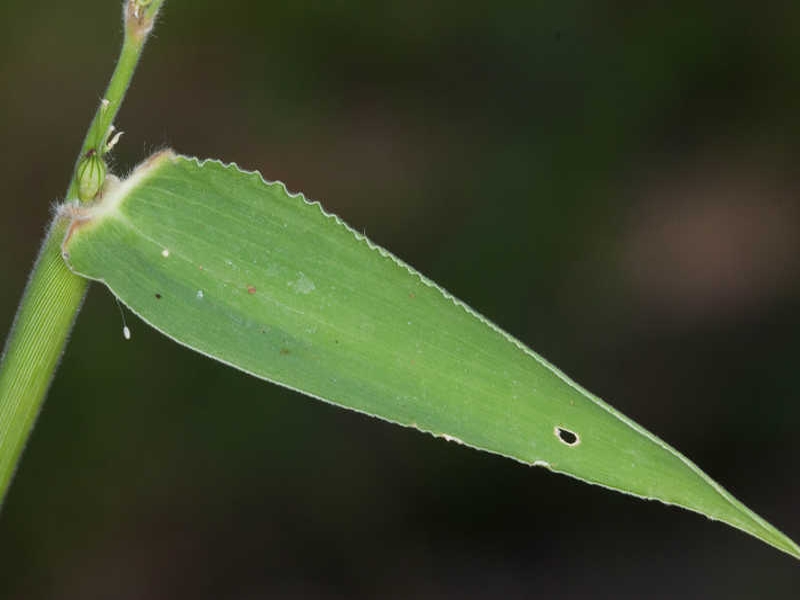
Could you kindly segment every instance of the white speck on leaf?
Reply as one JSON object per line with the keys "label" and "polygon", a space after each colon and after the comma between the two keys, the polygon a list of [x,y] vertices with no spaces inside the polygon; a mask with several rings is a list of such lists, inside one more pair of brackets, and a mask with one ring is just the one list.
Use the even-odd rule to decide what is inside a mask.
{"label": "white speck on leaf", "polygon": [[303,273],[298,271],[298,280],[288,283],[289,286],[294,288],[297,293],[306,294],[310,293],[316,289],[316,287],[312,280]]}
{"label": "white speck on leaf", "polygon": [[204,294],[202,290],[198,290],[196,294],[197,299],[202,299],[204,298]]}
{"label": "white speck on leaf", "polygon": [[164,248],[161,253],[162,257],[166,258],[169,257],[170,253],[168,249]]}

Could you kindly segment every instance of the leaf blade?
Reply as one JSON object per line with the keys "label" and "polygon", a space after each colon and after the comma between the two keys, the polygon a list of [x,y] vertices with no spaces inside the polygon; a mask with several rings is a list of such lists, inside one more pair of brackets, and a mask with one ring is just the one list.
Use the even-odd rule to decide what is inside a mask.
{"label": "leaf blade", "polygon": [[140,317],[179,343],[251,374],[332,403],[623,492],[680,506],[728,523],[800,559],[800,550],[791,540],[740,503],[681,454],[579,386],[518,341],[416,271],[301,195],[290,195],[282,184],[265,182],[260,175],[214,161],[201,161],[164,152],[150,159],[97,206],[84,211],[78,209],[63,246],[65,258],[76,274],[102,281]]}

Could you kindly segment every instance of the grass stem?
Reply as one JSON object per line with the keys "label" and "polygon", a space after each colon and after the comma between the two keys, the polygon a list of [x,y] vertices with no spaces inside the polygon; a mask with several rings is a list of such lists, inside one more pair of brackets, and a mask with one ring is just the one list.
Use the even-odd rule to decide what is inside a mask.
{"label": "grass stem", "polygon": [[[22,297],[0,361],[0,506],[4,499],[25,445],[40,410],[88,287],[88,281],[71,273],[61,257],[61,244],[68,222],[63,216],[56,215],[44,241]],[[164,0],[128,0],[123,4],[124,38],[118,61],[102,100],[90,125],[75,164],[73,175],[67,189],[66,200],[78,198],[77,168],[82,158],[92,151],[101,156],[107,151],[106,140],[128,88],[148,36]]]}

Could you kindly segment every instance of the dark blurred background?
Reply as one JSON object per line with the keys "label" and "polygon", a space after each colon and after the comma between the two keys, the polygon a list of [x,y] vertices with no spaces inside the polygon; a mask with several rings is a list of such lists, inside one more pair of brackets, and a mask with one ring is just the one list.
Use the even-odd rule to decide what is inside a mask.
{"label": "dark blurred background", "polygon": [[[117,124],[125,133],[116,152],[116,170],[122,174],[153,150],[169,145],[180,152],[238,162],[319,201],[518,337],[593,391],[688,455],[729,490],[796,540],[800,538],[798,339],[800,335],[800,109],[800,2],[555,2],[168,0]],[[322,404],[227,369],[170,342],[127,313],[134,339],[123,341],[119,311],[109,292],[94,284],[0,517],[0,598],[791,598],[800,590],[800,563],[745,535],[688,512],[630,498]],[[0,330],[7,331],[54,202],[63,194],[80,141],[114,64],[121,36],[118,0],[31,0],[2,4],[0,125],[3,226],[0,242]]]}

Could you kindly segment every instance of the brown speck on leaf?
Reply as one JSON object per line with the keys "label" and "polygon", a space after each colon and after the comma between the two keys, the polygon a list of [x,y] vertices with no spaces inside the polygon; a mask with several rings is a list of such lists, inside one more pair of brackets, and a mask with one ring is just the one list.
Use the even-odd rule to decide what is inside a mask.
{"label": "brown speck on leaf", "polygon": [[255,286],[251,285],[248,285],[247,288],[247,292],[252,295],[256,293],[256,289]]}
{"label": "brown speck on leaf", "polygon": [[204,267],[202,265],[199,265],[199,270],[202,270],[200,271],[204,270]]}
{"label": "brown speck on leaf", "polygon": [[282,355],[286,355],[290,354],[290,350],[287,348],[281,348],[280,350],[280,354]]}
{"label": "brown speck on leaf", "polygon": [[160,300],[162,297],[163,296],[159,293],[156,293],[155,296],[155,298]]}
{"label": "brown speck on leaf", "polygon": [[414,299],[415,297],[415,293],[413,292],[409,292],[408,296],[410,299]]}

